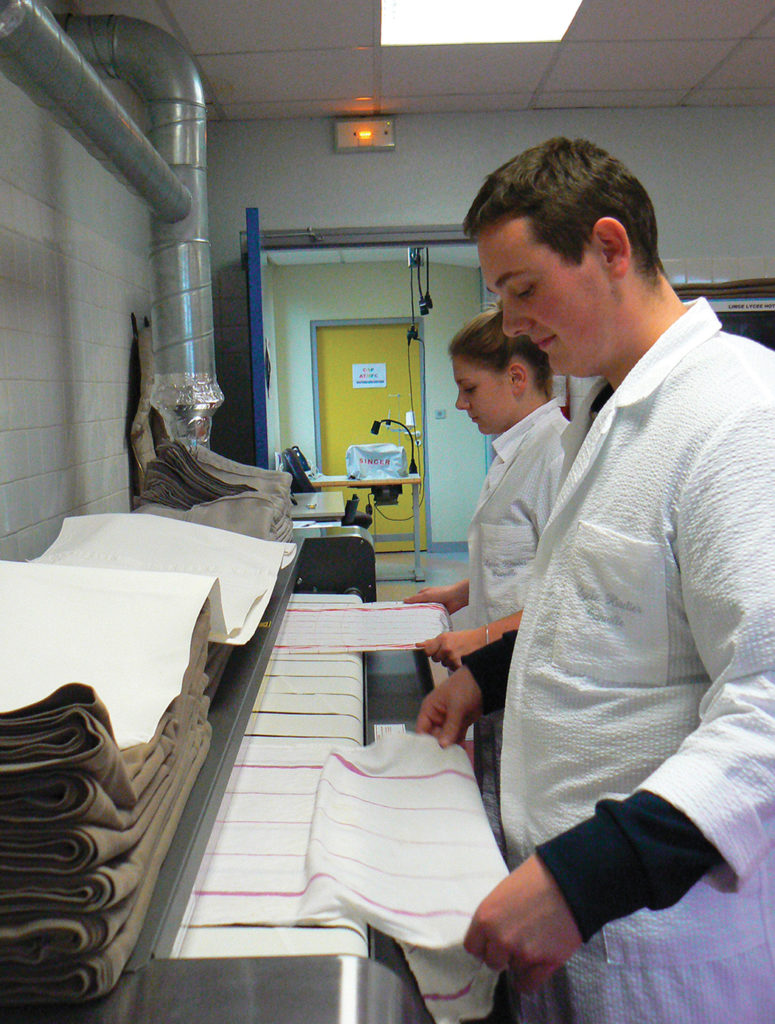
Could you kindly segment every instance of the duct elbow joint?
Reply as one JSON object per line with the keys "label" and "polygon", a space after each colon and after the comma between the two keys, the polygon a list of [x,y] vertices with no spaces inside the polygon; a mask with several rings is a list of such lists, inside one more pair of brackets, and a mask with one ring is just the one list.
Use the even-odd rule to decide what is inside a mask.
{"label": "duct elbow joint", "polygon": [[199,445],[208,446],[211,432],[212,417],[223,401],[224,395],[213,376],[182,374],[158,375],[155,379],[150,400],[162,417],[168,434],[174,440],[179,440],[191,447]]}

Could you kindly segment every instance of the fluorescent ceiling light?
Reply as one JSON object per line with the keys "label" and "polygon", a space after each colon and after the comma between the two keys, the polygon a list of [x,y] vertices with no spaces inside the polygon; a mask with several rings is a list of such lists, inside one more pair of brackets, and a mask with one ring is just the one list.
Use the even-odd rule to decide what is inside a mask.
{"label": "fluorescent ceiling light", "polygon": [[531,0],[478,0],[470,4],[455,0],[381,0],[382,12],[381,45],[415,45],[477,43],[504,43],[560,40],[564,35],[582,0]]}

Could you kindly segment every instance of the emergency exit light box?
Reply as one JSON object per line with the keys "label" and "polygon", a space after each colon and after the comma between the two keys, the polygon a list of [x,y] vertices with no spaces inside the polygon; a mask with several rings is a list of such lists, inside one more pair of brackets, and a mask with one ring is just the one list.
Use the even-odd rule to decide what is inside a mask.
{"label": "emergency exit light box", "polygon": [[395,148],[394,124],[393,119],[346,119],[335,121],[335,148],[337,152],[351,152],[357,150],[389,150]]}

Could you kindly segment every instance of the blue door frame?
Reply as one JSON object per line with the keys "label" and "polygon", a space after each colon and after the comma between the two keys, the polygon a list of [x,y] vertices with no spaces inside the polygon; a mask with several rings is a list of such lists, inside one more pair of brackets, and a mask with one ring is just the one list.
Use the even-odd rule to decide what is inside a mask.
{"label": "blue door frame", "polygon": [[265,343],[261,280],[260,235],[259,213],[257,208],[246,208],[248,298],[249,335],[253,406],[254,459],[256,467],[273,468],[269,466],[267,419],[267,395]]}

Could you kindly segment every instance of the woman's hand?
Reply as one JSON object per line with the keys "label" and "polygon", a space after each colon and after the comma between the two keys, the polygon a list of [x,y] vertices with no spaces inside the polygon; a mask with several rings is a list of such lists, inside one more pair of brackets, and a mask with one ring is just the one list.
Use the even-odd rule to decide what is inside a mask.
{"label": "woman's hand", "polygon": [[421,649],[433,660],[452,670],[460,668],[462,656],[480,648],[485,644],[485,633],[484,626],[476,629],[445,632],[427,640],[417,643],[417,648]]}
{"label": "woman's hand", "polygon": [[450,615],[462,608],[467,606],[469,593],[468,580],[467,579],[444,586],[424,588],[417,593],[404,598],[404,603],[433,603],[442,604],[447,610]]}

